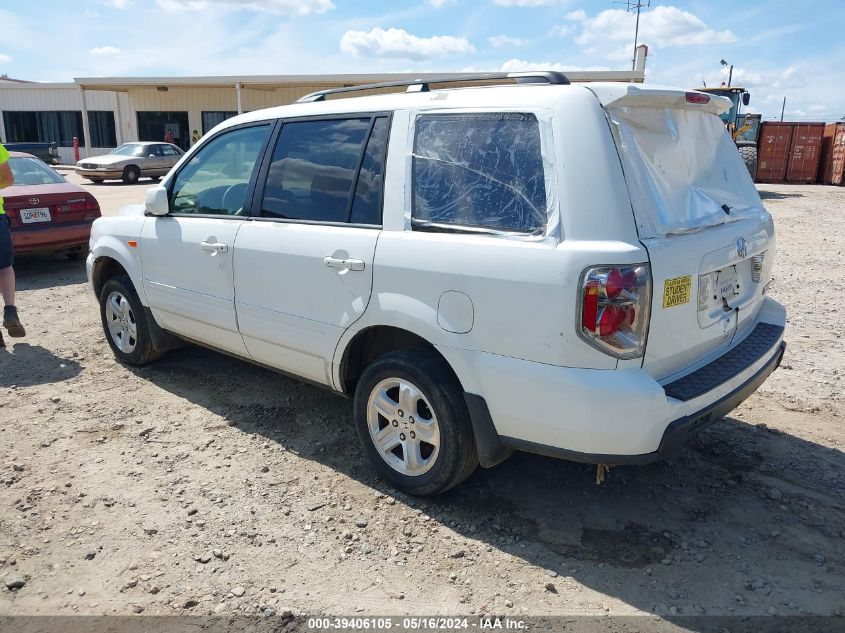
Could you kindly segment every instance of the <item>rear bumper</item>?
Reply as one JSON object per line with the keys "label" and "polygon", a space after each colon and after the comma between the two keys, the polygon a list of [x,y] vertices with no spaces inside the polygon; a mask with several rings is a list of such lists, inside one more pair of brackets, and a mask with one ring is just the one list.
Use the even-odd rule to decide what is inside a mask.
{"label": "rear bumper", "polygon": [[787,344],[781,341],[773,354],[755,374],[728,394],[699,410],[668,423],[657,450],[649,453],[630,455],[583,453],[505,437],[500,438],[503,446],[510,449],[525,451],[568,460],[589,463],[598,463],[610,465],[642,465],[674,456],[679,452],[690,437],[726,415],[750,396],[780,364]]}
{"label": "rear bumper", "polygon": [[87,246],[89,241],[92,222],[87,222],[65,226],[55,225],[41,226],[37,228],[31,228],[15,227],[11,234],[14,254],[18,254],[60,250],[83,246]]}
{"label": "rear bumper", "polygon": [[510,450],[521,450],[588,463],[639,464],[651,462],[675,453],[690,435],[728,413],[758,388],[779,364],[784,351],[783,336],[785,309],[767,297],[755,321],[730,350],[686,376],[669,384],[660,384],[641,368],[595,370],[552,366],[489,354],[471,353],[453,362],[466,391],[482,465],[492,465]]}

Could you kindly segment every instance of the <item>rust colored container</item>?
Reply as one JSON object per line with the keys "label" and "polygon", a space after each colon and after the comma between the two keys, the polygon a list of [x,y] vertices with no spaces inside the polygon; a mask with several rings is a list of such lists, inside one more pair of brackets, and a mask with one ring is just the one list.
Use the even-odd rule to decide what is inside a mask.
{"label": "rust colored container", "polygon": [[833,123],[828,123],[825,127],[822,143],[820,164],[818,181],[823,184],[845,185],[845,121]]}
{"label": "rust colored container", "polygon": [[764,121],[761,125],[758,144],[758,163],[755,181],[763,183],[780,183],[785,181],[787,168],[789,162],[793,128],[793,124],[787,123]]}
{"label": "rust colored container", "polygon": [[786,177],[786,181],[792,183],[813,183],[817,182],[822,141],[825,125],[824,123],[792,123],[793,127]]}

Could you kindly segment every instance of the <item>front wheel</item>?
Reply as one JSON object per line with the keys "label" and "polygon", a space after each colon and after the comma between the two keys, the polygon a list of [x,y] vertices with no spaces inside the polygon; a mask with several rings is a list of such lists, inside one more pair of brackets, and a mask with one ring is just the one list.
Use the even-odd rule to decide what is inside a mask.
{"label": "front wheel", "polygon": [[112,278],[106,281],[100,294],[100,302],[102,326],[107,340],[116,358],[122,363],[133,366],[142,366],[160,357],[161,353],[154,348],[146,315],[142,305],[129,277],[124,275]]}
{"label": "front wheel", "polygon": [[753,181],[755,179],[757,170],[758,158],[757,148],[753,146],[745,146],[743,147],[739,147],[738,150],[747,168]]}
{"label": "front wheel", "polygon": [[122,177],[123,182],[127,184],[132,184],[137,183],[140,177],[140,171],[137,167],[133,166],[129,166],[124,169]]}
{"label": "front wheel", "polygon": [[460,386],[448,365],[435,353],[424,350],[402,350],[384,355],[367,367],[357,385],[354,404],[356,431],[372,463],[382,476],[398,489],[409,494],[425,496],[439,494],[460,483],[474,471],[478,463],[477,453],[469,415]]}

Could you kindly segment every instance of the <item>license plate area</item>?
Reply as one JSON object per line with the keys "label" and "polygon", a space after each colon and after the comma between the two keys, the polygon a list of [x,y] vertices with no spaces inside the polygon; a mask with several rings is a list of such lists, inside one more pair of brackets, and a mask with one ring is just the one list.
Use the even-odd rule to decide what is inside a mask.
{"label": "license plate area", "polygon": [[52,218],[49,208],[45,207],[37,208],[20,209],[20,216],[21,222],[27,224],[31,223],[50,222]]}
{"label": "license plate area", "polygon": [[708,327],[719,321],[731,318],[735,311],[744,307],[752,300],[759,285],[752,282],[753,262],[749,258],[734,265],[730,265],[698,276],[697,308],[698,312],[698,320],[701,327]]}

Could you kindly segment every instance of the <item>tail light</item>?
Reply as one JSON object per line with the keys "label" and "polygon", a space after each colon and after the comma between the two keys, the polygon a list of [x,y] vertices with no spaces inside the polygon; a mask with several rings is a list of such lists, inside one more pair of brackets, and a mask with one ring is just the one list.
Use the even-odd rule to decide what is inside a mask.
{"label": "tail light", "polygon": [[89,220],[93,221],[101,216],[100,208],[97,202],[93,197],[86,198],[85,207],[85,211],[84,220]]}
{"label": "tail light", "polygon": [[696,104],[707,104],[710,100],[710,96],[704,93],[694,92],[686,92],[685,96],[686,102]]}
{"label": "tail light", "polygon": [[584,271],[579,288],[581,299],[579,306],[579,336],[593,347],[621,359],[641,357],[644,352],[650,314],[651,292],[651,276],[648,264],[592,267]]}

